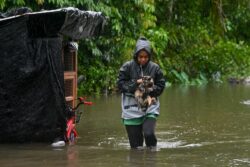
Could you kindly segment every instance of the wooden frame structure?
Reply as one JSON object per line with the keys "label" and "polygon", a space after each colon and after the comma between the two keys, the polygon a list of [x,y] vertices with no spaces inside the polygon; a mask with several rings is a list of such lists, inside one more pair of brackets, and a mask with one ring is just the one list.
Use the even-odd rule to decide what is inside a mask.
{"label": "wooden frame structure", "polygon": [[75,50],[70,50],[67,46],[63,48],[63,55],[64,73],[64,81],[65,93],[65,97],[67,104],[71,106],[71,107],[75,107],[76,105],[77,91],[77,51]]}

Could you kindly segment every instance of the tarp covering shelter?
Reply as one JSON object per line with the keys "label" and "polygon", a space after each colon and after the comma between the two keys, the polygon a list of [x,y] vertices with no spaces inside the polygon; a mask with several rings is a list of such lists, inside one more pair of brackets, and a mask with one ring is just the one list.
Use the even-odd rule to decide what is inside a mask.
{"label": "tarp covering shelter", "polygon": [[73,39],[78,39],[95,36],[101,33],[105,20],[103,16],[98,12],[82,11],[75,8],[64,8],[55,10],[30,13],[0,19],[0,76],[0,142],[52,141],[56,137],[64,133],[66,126],[66,106],[64,94],[63,66],[62,59],[62,45],[63,35]]}

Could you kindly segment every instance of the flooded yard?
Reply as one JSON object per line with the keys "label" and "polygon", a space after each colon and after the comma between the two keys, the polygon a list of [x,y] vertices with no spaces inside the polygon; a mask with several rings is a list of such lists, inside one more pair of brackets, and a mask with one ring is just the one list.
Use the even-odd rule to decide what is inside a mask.
{"label": "flooded yard", "polygon": [[33,166],[40,167],[44,166],[49,167],[58,167],[64,166],[69,167],[88,166],[92,167],[100,166],[104,167],[109,166],[119,166],[123,167],[136,166],[148,166],[152,167],[157,166],[236,166],[250,166],[250,105],[247,103],[250,98],[250,86],[242,85],[230,85],[226,84],[220,85],[212,84],[203,86],[174,86],[166,88],[160,99],[161,103],[161,114],[158,119],[156,132],[158,139],[158,147],[154,151],[146,149],[140,150],[130,150],[125,130],[120,120],[121,108],[120,95],[116,95],[100,97],[89,97],[95,104],[92,106],[86,106],[80,122],[77,127],[80,135],[77,145],[60,148],[52,148],[49,143],[13,144],[0,145],[0,167],[21,167]]}

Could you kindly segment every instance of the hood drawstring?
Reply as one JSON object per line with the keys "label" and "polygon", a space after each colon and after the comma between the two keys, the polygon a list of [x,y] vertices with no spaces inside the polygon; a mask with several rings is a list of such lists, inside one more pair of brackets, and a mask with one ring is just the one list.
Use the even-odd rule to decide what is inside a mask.
{"label": "hood drawstring", "polygon": [[140,66],[141,71],[141,75],[142,79],[144,75],[143,73],[143,69],[141,64]]}

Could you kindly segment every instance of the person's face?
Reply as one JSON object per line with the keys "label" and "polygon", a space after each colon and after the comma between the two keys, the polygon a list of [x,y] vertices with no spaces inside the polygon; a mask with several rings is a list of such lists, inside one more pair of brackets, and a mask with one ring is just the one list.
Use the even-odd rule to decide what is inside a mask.
{"label": "person's face", "polygon": [[137,60],[138,58],[138,63],[141,65],[145,65],[149,60],[149,56],[147,52],[143,50],[139,52],[138,55]]}

